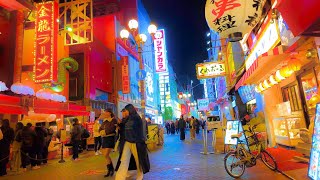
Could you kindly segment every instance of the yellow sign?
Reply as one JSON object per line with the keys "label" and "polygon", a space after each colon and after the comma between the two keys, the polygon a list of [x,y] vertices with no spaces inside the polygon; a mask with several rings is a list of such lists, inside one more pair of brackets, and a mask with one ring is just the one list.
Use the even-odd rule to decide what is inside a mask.
{"label": "yellow sign", "polygon": [[202,63],[196,64],[197,79],[201,79],[212,78],[221,76],[225,76],[226,74],[226,70],[225,63],[223,62],[209,62],[205,63]]}
{"label": "yellow sign", "polygon": [[67,136],[66,131],[67,130],[61,129],[60,136],[61,137],[60,141],[62,142],[66,141],[67,137],[66,139]]}

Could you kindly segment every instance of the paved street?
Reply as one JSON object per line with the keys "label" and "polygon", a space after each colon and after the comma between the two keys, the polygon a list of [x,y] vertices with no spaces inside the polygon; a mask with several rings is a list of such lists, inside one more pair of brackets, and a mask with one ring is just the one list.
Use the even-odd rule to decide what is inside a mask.
{"label": "paved street", "polygon": [[[223,159],[224,155],[203,155],[199,153],[202,151],[201,136],[197,135],[197,139],[191,142],[189,139],[189,134],[186,134],[187,139],[184,142],[180,141],[178,135],[165,135],[165,144],[163,148],[150,153],[151,168],[151,172],[145,175],[145,180],[154,180],[195,179],[233,179],[224,171]],[[80,155],[81,161],[77,162],[73,162],[68,159],[65,163],[59,165],[58,160],[53,160],[46,166],[38,170],[29,170],[28,172],[18,175],[10,175],[0,179],[26,180],[33,179],[104,179],[114,179],[112,178],[103,178],[105,164],[102,156],[94,156],[92,151],[87,153]],[[267,169],[262,162],[258,162],[257,166],[247,169],[242,179],[251,179],[255,180],[260,179],[269,179],[278,180],[287,179],[285,176]],[[113,157],[114,163],[118,155],[114,152]]]}

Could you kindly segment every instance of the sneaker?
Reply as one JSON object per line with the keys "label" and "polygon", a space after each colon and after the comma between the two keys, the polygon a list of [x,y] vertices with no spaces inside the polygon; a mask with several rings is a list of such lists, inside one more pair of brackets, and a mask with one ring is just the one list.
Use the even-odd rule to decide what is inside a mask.
{"label": "sneaker", "polygon": [[102,153],[99,149],[98,154],[101,155],[102,155]]}
{"label": "sneaker", "polygon": [[97,152],[95,152],[96,157],[98,155],[100,154]]}
{"label": "sneaker", "polygon": [[40,166],[36,166],[32,167],[32,170],[35,170],[40,169]]}

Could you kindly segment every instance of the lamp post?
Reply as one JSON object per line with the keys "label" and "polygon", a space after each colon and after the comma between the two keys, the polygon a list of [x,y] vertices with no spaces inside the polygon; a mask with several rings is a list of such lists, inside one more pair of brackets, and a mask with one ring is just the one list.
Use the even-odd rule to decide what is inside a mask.
{"label": "lamp post", "polygon": [[[138,48],[139,60],[139,68],[140,70],[144,70],[144,66],[142,58],[142,52],[143,52],[142,48],[144,44],[147,40],[147,36],[144,34],[139,34],[138,31],[138,27],[139,25],[137,20],[133,19],[129,21],[128,26],[131,32],[134,37],[136,44]],[[142,115],[141,113],[142,118],[145,118],[145,84],[144,79],[140,79],[139,81],[140,85],[141,97],[141,107]],[[130,34],[130,33],[128,30],[124,29],[120,31],[120,37],[125,41],[129,38]],[[157,30],[157,28],[155,25],[151,24],[150,26],[149,24],[148,30],[149,34],[153,37]]]}

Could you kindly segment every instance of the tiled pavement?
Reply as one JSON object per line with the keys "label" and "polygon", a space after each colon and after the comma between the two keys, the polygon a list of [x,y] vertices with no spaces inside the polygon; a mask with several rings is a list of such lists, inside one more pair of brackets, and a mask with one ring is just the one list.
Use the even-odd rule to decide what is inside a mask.
{"label": "tiled pavement", "polygon": [[[190,179],[197,180],[232,179],[226,172],[224,168],[223,161],[224,155],[214,155],[216,154],[205,155],[199,154],[202,150],[201,137],[199,134],[196,140],[192,141],[186,139],[186,141],[180,141],[178,135],[165,135],[165,143],[164,147],[149,154],[151,165],[151,171],[144,176],[146,180],[159,180]],[[105,164],[103,156],[94,156],[93,152],[89,152],[85,154],[80,154],[81,161],[75,162],[70,161],[70,157],[64,164],[59,164],[57,160],[53,160],[47,165],[38,170],[30,170],[24,173],[16,175],[9,175],[0,179],[20,180],[42,179],[46,180],[57,179],[62,180],[77,179],[81,179],[85,180],[90,179],[115,179],[113,178],[103,178]],[[247,169],[241,179],[261,180],[266,179],[278,180],[287,179],[286,177],[278,173],[269,170],[262,162],[258,162],[257,166]],[[113,153],[113,161],[115,162],[117,158],[117,154]]]}

